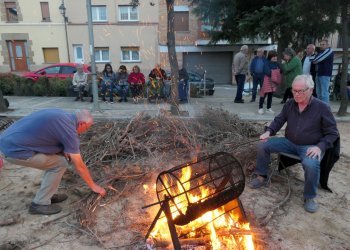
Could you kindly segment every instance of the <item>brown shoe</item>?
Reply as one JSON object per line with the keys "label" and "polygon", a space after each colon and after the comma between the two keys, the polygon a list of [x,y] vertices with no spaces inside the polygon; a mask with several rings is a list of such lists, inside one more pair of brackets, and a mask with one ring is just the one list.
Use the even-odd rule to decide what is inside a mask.
{"label": "brown shoe", "polygon": [[32,214],[48,215],[55,214],[56,214],[62,211],[61,207],[55,204],[47,205],[39,205],[33,202],[32,202],[29,208],[29,213]]}
{"label": "brown shoe", "polygon": [[51,203],[59,203],[67,199],[69,197],[65,194],[54,194],[51,199]]}

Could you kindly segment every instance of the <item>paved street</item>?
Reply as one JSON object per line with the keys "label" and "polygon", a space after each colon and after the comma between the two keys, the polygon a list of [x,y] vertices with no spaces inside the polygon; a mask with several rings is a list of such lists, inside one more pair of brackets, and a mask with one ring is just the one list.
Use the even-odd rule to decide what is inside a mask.
{"label": "paved street", "polygon": [[[153,116],[157,115],[161,112],[170,110],[170,105],[167,103],[154,104],[156,103],[148,103],[146,99],[137,104],[132,103],[131,97],[128,103],[114,103],[114,104],[99,102],[99,110],[95,112],[93,104],[89,102],[91,98],[86,98],[87,102],[75,102],[73,97],[30,97],[8,96],[10,104],[10,110],[5,113],[0,113],[1,116],[16,117],[22,117],[34,111],[46,108],[61,108],[68,111],[73,111],[76,109],[88,109],[92,110],[93,116],[97,119],[117,119],[130,118],[140,112],[145,112]],[[201,98],[193,98],[186,104],[180,104],[180,111],[187,111],[189,117],[197,117],[201,115],[203,109],[207,106],[221,108],[237,115],[243,119],[269,121],[273,119],[274,115],[270,114],[258,115],[258,102],[250,103],[250,95],[244,95],[245,104],[237,104],[233,102],[236,90],[234,86],[228,85],[216,85],[214,96],[205,96]],[[277,98],[273,98],[272,108],[277,114],[282,108],[281,99]],[[336,113],[339,108],[339,102],[331,102],[332,112]],[[350,121],[350,116],[345,117],[335,117],[339,121]]]}

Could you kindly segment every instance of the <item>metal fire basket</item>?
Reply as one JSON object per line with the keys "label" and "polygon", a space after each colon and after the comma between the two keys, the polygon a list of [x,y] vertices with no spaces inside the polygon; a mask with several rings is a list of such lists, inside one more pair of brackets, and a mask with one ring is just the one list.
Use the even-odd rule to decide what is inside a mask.
{"label": "metal fire basket", "polygon": [[171,169],[160,173],[157,178],[156,187],[157,196],[159,202],[151,205],[160,204],[161,208],[152,224],[146,237],[147,238],[159,217],[161,212],[164,212],[168,220],[168,224],[172,235],[176,234],[175,225],[185,225],[198,218],[207,212],[218,208],[235,199],[237,199],[239,206],[241,205],[238,199],[239,195],[243,192],[245,185],[245,176],[240,163],[235,157],[228,153],[222,152],[217,153],[201,158],[194,162],[182,164]]}

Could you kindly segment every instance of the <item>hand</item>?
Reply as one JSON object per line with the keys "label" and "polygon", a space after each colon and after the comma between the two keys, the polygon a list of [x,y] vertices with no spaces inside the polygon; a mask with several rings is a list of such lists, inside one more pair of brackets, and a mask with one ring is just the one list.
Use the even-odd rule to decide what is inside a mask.
{"label": "hand", "polygon": [[68,162],[71,162],[71,159],[69,154],[68,153],[64,153],[64,156]]}
{"label": "hand", "polygon": [[321,150],[320,148],[316,146],[311,146],[313,147],[309,147],[306,152],[306,156],[310,157],[311,158],[317,158],[320,162],[321,158]]}
{"label": "hand", "polygon": [[102,197],[106,195],[106,190],[98,185],[96,185],[92,188],[92,192],[93,191],[96,193],[100,194]]}
{"label": "hand", "polygon": [[260,134],[260,138],[259,136],[260,140],[264,141],[268,141],[267,140],[270,136],[270,131],[267,131],[261,135]]}

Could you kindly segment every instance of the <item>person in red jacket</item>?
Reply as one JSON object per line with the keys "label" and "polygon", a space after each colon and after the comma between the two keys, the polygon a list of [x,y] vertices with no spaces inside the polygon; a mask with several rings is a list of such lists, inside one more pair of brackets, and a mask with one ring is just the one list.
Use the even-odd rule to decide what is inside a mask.
{"label": "person in red jacket", "polygon": [[128,83],[130,84],[130,88],[132,95],[134,103],[137,103],[142,96],[143,86],[145,83],[145,78],[144,74],[140,72],[140,70],[139,66],[135,65],[132,70],[132,72],[128,77]]}

